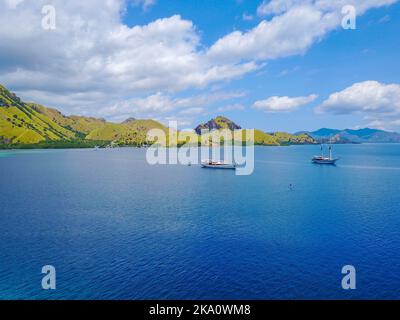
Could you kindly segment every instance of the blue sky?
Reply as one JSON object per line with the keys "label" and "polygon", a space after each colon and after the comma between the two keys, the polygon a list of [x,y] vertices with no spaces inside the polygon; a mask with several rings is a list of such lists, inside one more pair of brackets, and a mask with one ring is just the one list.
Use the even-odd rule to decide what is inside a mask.
{"label": "blue sky", "polygon": [[[301,23],[296,37],[307,37],[307,33],[316,33],[309,44],[303,45],[301,41],[288,51],[280,46],[280,41],[297,41],[286,34],[292,32],[301,21],[289,20],[290,25],[282,38],[268,35],[269,42],[257,47],[247,41],[253,30],[260,29],[261,23],[284,18],[302,6],[312,6],[315,10],[340,16],[341,7],[321,8],[311,0],[282,0],[288,4],[284,12],[270,10],[268,14],[259,14],[264,1],[228,0],[152,0],[145,8],[143,0],[133,0],[118,7],[106,8],[103,15],[95,16],[91,13],[85,13],[90,7],[81,8],[80,19],[94,21],[104,20],[101,32],[88,23],[85,30],[79,27],[71,38],[66,24],[60,26],[59,35],[65,37],[72,48],[77,43],[89,52],[80,60],[73,55],[66,56],[59,52],[43,53],[51,66],[53,61],[65,61],[65,67],[50,67],[47,73],[42,68],[35,84],[30,79],[38,71],[29,69],[22,73],[27,63],[23,58],[3,67],[10,73],[0,76],[0,81],[26,99],[56,107],[67,114],[76,113],[104,117],[113,121],[120,121],[127,117],[152,117],[164,122],[175,119],[181,122],[181,127],[192,127],[217,115],[225,115],[244,127],[261,129],[267,131],[290,131],[313,130],[323,127],[345,128],[372,127],[400,131],[400,78],[399,51],[400,3],[394,0],[367,0],[371,6],[357,8],[358,1],[351,1],[361,13],[357,18],[357,30],[345,30],[337,25],[328,25],[322,19],[302,30]],[[130,36],[120,43],[121,33],[106,42],[100,37],[125,25]],[[161,74],[157,55],[153,56],[155,43],[150,47],[145,43],[156,37],[162,47],[160,55],[165,73]],[[257,39],[263,40],[262,32],[269,33],[271,28],[286,28],[270,24],[258,31]],[[49,74],[58,75],[62,72],[66,84],[54,84]],[[229,37],[234,31],[242,49],[237,50]],[[222,66],[226,74],[220,73],[209,76],[207,72]],[[106,10],[119,12],[118,27],[114,16],[108,17]],[[55,5],[65,15],[73,13],[60,3]],[[145,70],[128,63],[138,59]],[[180,73],[191,76],[180,84]],[[110,83],[97,79],[94,75],[114,80]],[[193,57],[193,63],[201,65],[199,71],[189,64]],[[278,48],[266,54],[269,44]],[[74,85],[78,80],[88,79],[83,85]],[[91,52],[82,44],[92,42]],[[57,33],[53,33],[51,41],[57,42]],[[40,36],[26,33],[26,39]],[[156,31],[147,30],[156,22]],[[45,33],[43,42],[49,41],[49,35]],[[102,86],[113,92],[106,95]],[[16,12],[26,4],[22,3],[12,13]],[[105,76],[99,71],[111,69]],[[67,69],[69,63],[75,67]],[[154,78],[147,77],[154,72]],[[168,79],[169,73],[175,76]],[[43,78],[42,85],[37,83]],[[124,47],[129,40],[129,47]]]}
{"label": "blue sky", "polygon": [[[263,114],[248,107],[245,112],[241,111],[222,112],[246,127],[255,127],[267,130],[284,130],[292,132],[303,130],[310,130],[326,127],[344,128],[361,126],[366,123],[360,115],[315,115],[312,109],[333,92],[340,91],[356,82],[371,80],[387,83],[400,83],[400,65],[399,61],[400,47],[400,39],[398,35],[400,28],[400,3],[387,7],[375,9],[357,18],[357,30],[338,29],[310,48],[306,54],[270,61],[264,69],[228,84],[226,88],[249,91],[249,95],[239,101],[249,107],[255,100],[263,99],[269,96],[303,96],[316,92],[320,97],[314,102],[292,113],[276,114]],[[159,0],[156,5],[146,10],[134,5],[130,6],[124,20],[128,25],[145,24],[153,20],[178,13],[184,18],[193,21],[201,32],[203,42],[207,47],[226,34],[235,30],[245,30],[256,26],[261,20],[256,13],[259,2],[251,1],[222,0],[218,1],[179,1]],[[243,19],[244,13],[254,18],[248,22]],[[201,120],[207,120],[208,116],[201,117]],[[218,115],[219,111],[215,111],[212,116]]]}

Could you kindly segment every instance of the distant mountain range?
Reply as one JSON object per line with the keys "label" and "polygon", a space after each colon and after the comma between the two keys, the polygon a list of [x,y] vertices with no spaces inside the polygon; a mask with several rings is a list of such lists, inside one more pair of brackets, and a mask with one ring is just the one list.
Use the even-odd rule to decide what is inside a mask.
{"label": "distant mountain range", "polygon": [[323,128],[316,131],[310,132],[299,132],[301,133],[305,133],[309,135],[319,142],[330,142],[339,144],[352,143],[400,143],[400,134],[395,132],[390,132],[382,130],[367,128],[355,130],[353,129],[347,129],[341,130],[335,129]]}
{"label": "distant mountain range", "polygon": [[[92,147],[96,145],[102,146],[107,144],[140,146],[148,143],[147,138],[147,132],[151,129],[161,129],[168,135],[168,128],[159,122],[150,119],[144,120],[130,118],[121,123],[114,123],[92,117],[78,116],[66,116],[57,110],[33,103],[24,102],[13,93],[0,85],[0,148],[15,148],[24,147],[31,148],[74,147]],[[350,130],[321,129],[313,132],[301,132],[294,134],[283,132],[268,133],[261,130],[255,130],[255,145],[278,146],[300,144],[315,144],[331,140],[334,143],[390,142],[400,142],[400,134],[372,129]],[[217,130],[225,129],[236,130],[242,130],[240,126],[224,116],[219,116],[199,125],[190,134],[197,138],[202,129]],[[181,144],[186,142],[177,142]]]}

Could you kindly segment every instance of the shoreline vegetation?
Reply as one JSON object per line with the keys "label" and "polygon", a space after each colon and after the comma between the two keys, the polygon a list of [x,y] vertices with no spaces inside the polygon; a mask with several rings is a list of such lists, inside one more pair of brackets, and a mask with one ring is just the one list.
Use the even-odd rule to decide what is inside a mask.
{"label": "shoreline vegetation", "polygon": [[[200,125],[192,131],[175,131],[154,120],[148,119],[143,120],[130,118],[121,123],[114,123],[98,118],[82,116],[66,116],[54,108],[48,108],[38,104],[25,102],[0,84],[0,149],[52,149],[69,148],[120,147],[124,146],[137,147],[145,147],[155,142],[148,140],[148,132],[155,129],[166,134],[166,146],[170,145],[167,140],[174,138],[171,136],[180,135],[186,137],[177,141],[171,145],[180,147],[188,141],[192,142],[191,147],[205,140],[200,136],[201,130],[209,130],[210,137],[215,132],[226,130],[233,132],[242,131],[242,140],[234,143],[244,143],[249,142],[243,134],[247,131],[224,116],[220,116]],[[254,145],[277,146],[283,146],[295,144],[315,144],[316,142],[308,133],[301,133],[294,135],[282,132],[272,133],[267,133],[260,130],[254,130]]]}
{"label": "shoreline vegetation", "polygon": [[[41,142],[34,144],[0,144],[0,150],[16,150],[39,149],[74,149],[113,148],[146,148],[151,146],[147,144],[139,145],[132,144],[122,145],[117,145],[111,146],[109,141],[90,141],[82,140],[80,141],[47,141]],[[311,143],[307,144],[303,143],[294,144],[296,143],[290,143],[277,145],[273,145],[259,144],[255,143],[250,145],[256,146],[271,147],[284,147],[296,145],[316,145]],[[179,143],[174,146],[164,146],[167,148],[171,148],[178,147],[176,148],[189,147],[207,147],[200,144],[193,144]],[[217,146],[225,147],[223,143]],[[243,142],[243,146],[247,146],[245,142]]]}
{"label": "shoreline vegetation", "polygon": [[[373,129],[347,130],[321,129],[314,132],[301,132],[293,134],[282,132],[266,132],[254,129],[254,140],[249,141],[245,134],[250,129],[243,129],[237,124],[225,117],[219,116],[199,125],[192,131],[175,131],[152,119],[140,119],[130,118],[121,123],[114,123],[98,118],[83,116],[65,116],[60,111],[37,104],[24,102],[17,96],[0,84],[0,149],[52,149],[126,147],[146,147],[155,143],[148,139],[149,130],[155,130],[165,134],[165,143],[160,145],[176,147],[181,147],[190,141],[191,145],[208,146],[203,142],[208,140],[210,145],[223,145],[223,137],[211,141],[212,136],[227,131],[235,135],[235,144],[266,146],[311,145],[330,142],[338,144],[343,143],[381,142],[400,142],[400,133],[391,133]],[[201,135],[204,130],[208,131],[205,136]],[[169,145],[169,139],[176,142]],[[181,136],[177,141],[176,135]]]}
{"label": "shoreline vegetation", "polygon": [[86,141],[82,140],[80,141],[47,141],[41,142],[34,144],[0,144],[0,150],[36,149],[85,149],[99,147],[105,147],[110,143],[103,141]]}

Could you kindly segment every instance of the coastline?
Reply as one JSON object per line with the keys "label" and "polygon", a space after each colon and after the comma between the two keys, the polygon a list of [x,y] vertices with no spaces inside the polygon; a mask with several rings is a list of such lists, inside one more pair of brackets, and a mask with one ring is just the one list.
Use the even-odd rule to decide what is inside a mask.
{"label": "coastline", "polygon": [[[100,143],[99,142],[95,143],[89,142],[87,143],[77,144],[61,143],[63,144],[51,143],[42,144],[22,145],[0,145],[0,151],[5,150],[49,150],[72,149],[94,149],[95,147],[99,147],[99,149],[115,149],[122,148],[145,149],[151,146],[147,146],[123,145],[112,147],[108,147],[109,143],[104,144],[104,142]],[[400,142],[368,142],[358,143],[352,142],[354,143],[332,143],[332,145],[400,145]],[[299,144],[293,143],[291,144],[272,145],[262,144],[254,144],[254,147],[281,147],[304,146],[316,146],[322,143],[309,143]],[[188,147],[210,147],[208,146],[185,146]],[[173,146],[166,146],[167,149],[172,148],[176,148]],[[184,145],[179,145],[175,147],[180,148],[184,147]],[[219,147],[223,148],[225,146],[221,145]]]}
{"label": "coastline", "polygon": [[[0,150],[37,150],[60,149],[92,149],[96,147],[103,149],[110,148],[108,149],[119,148],[148,148],[149,146],[123,145],[112,147],[108,147],[109,143],[95,143],[89,142],[87,143],[78,144],[66,143],[59,143],[61,144],[53,143],[36,144],[10,145],[0,145]],[[312,143],[298,144],[294,143],[292,144],[269,145],[265,144],[254,144],[255,147],[281,147],[300,146],[319,145],[316,143]],[[180,145],[176,146],[165,146],[165,148],[181,148],[186,146],[184,145]],[[199,147],[197,148],[206,147],[210,146],[203,146],[199,145],[197,146],[191,145],[185,147]],[[218,147],[224,147],[222,144]]]}

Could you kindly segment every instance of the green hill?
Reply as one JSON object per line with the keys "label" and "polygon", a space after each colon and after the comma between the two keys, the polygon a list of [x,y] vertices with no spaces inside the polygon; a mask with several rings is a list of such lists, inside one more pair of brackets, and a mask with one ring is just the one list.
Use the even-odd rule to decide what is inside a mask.
{"label": "green hill", "polygon": [[[254,129],[254,145],[277,146],[283,145],[304,144],[313,144],[317,142],[309,135],[305,133],[297,134],[292,134],[283,132],[269,133],[264,132],[260,130]],[[228,129],[233,131],[242,130],[242,136],[242,141],[245,141],[245,129],[241,130],[241,127],[232,121],[222,116],[217,117],[205,123],[199,125],[195,128],[195,132],[199,134],[203,130],[211,130],[209,131]]]}
{"label": "green hill", "polygon": [[76,115],[68,116],[64,116],[62,113],[55,109],[49,108],[36,104],[29,104],[38,110],[49,118],[54,122],[63,127],[78,134],[78,136],[87,135],[92,131],[96,129],[100,128],[106,125],[106,121],[102,119],[99,119],[91,117],[75,116]]}
{"label": "green hill", "polygon": [[241,129],[241,127],[229,119],[225,117],[221,116],[215,117],[217,118],[212,119],[206,123],[198,125],[195,129],[195,132],[200,135],[202,130],[211,130],[209,131],[215,130],[226,129],[233,130],[237,130]]}
{"label": "green hill", "polygon": [[104,120],[91,117],[77,116],[66,116],[57,110],[52,108],[48,108],[35,103],[27,103],[23,101],[4,87],[0,85],[0,145],[13,147],[22,145],[57,146],[77,146],[81,145],[85,147],[94,145],[100,142],[114,142],[118,144],[129,145],[140,145],[146,143],[146,137],[148,130],[155,128],[160,129],[167,132],[167,128],[158,122],[153,120],[142,120],[130,119],[121,124],[108,122]]}
{"label": "green hill", "polygon": [[316,142],[311,136],[305,133],[297,134],[293,135],[285,132],[277,132],[272,134],[273,137],[275,137],[280,145],[286,145],[307,144],[315,144]]}
{"label": "green hill", "polygon": [[76,136],[76,134],[70,130],[61,126],[55,122],[34,105],[24,103],[14,94],[8,91],[7,89],[0,85],[0,141],[4,143],[15,144],[31,144],[48,141],[73,140]]}
{"label": "green hill", "polygon": [[[23,101],[0,84],[0,148],[29,147],[45,148],[50,147],[91,147],[95,145],[105,145],[111,142],[118,145],[140,145],[147,144],[147,132],[152,129],[159,129],[165,132],[168,140],[168,128],[154,120],[140,120],[132,118],[128,119],[122,123],[112,123],[102,119],[80,116],[66,116],[57,110],[34,103],[27,103]],[[311,136],[305,133],[296,135],[280,132],[270,134],[259,130],[255,130],[254,144],[259,145],[267,145],[274,146],[296,144],[310,144],[316,142]],[[203,128],[211,131],[206,139],[211,138],[212,133],[216,130],[228,129],[234,131],[242,130],[242,134],[246,133],[240,126],[222,115],[196,127],[195,132],[189,134],[195,136],[193,140],[201,141],[196,132],[200,132]],[[177,144],[181,145],[186,142],[180,140]],[[245,141],[244,134],[241,141]]]}
{"label": "green hill", "polygon": [[268,134],[260,130],[255,130],[254,143],[257,145],[277,146],[281,145],[280,144],[276,137],[270,134]]}
{"label": "green hill", "polygon": [[153,120],[134,120],[130,121],[127,121],[121,124],[111,123],[107,123],[103,126],[96,129],[89,133],[86,137],[86,139],[91,140],[98,140],[113,141],[118,144],[127,145],[144,145],[147,141],[146,137],[148,131],[152,129],[160,129],[167,133],[168,129],[164,126],[158,122]]}

